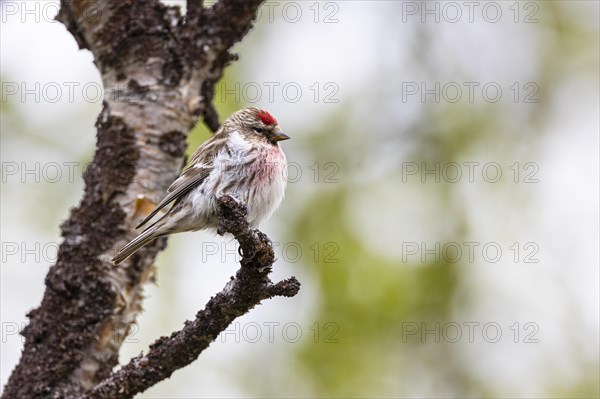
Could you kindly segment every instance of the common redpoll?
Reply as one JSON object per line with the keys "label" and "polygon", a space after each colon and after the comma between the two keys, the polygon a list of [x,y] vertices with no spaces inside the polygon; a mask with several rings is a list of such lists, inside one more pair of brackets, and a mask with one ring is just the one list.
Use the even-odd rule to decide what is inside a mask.
{"label": "common redpoll", "polygon": [[166,196],[157,206],[137,227],[141,227],[154,217],[159,211],[173,201],[173,205],[166,213],[120,250],[113,260],[117,264],[121,262],[157,237],[187,231],[218,228],[219,221],[218,210],[218,198],[224,195],[228,195],[245,204],[248,210],[247,219],[251,227],[255,228],[273,213],[282,201],[286,185],[286,157],[277,142],[290,138],[281,131],[276,119],[266,111],[251,107],[239,110],[226,119],[215,134],[198,148],[192,156],[188,165],[181,174],[171,185]]}

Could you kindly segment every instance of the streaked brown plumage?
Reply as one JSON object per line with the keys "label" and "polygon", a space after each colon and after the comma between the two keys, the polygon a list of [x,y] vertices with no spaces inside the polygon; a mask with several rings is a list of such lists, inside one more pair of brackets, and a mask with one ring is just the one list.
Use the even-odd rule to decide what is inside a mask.
{"label": "streaked brown plumage", "polygon": [[121,262],[157,237],[185,231],[218,228],[217,198],[228,194],[248,207],[248,222],[253,227],[257,227],[261,221],[269,217],[276,209],[283,198],[286,184],[286,175],[287,161],[278,141],[289,139],[281,130],[276,120],[266,111],[252,107],[239,110],[226,119],[215,134],[198,148],[192,156],[188,165],[177,179],[171,184],[165,197],[157,206],[137,227],[145,225],[161,210],[170,203],[174,202],[173,206],[155,222],[150,225],[137,237],[120,250],[113,260],[117,264]]}

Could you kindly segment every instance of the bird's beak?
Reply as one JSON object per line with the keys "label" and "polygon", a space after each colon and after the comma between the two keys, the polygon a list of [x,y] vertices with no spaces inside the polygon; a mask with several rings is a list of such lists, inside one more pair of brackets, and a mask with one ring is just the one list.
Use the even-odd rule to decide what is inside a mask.
{"label": "bird's beak", "polygon": [[274,131],[270,138],[272,140],[270,141],[276,142],[290,139],[290,137],[279,130],[275,131]]}

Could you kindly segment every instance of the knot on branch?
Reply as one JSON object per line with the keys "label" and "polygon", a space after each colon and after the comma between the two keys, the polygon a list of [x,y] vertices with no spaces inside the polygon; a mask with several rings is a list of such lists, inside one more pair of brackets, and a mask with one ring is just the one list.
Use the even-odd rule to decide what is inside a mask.
{"label": "knot on branch", "polygon": [[218,234],[231,233],[239,243],[242,257],[241,266],[249,266],[261,269],[270,269],[275,260],[274,254],[271,241],[266,235],[258,230],[251,230],[246,219],[247,213],[247,208],[244,204],[237,201],[230,196],[226,195],[218,198],[220,218]]}
{"label": "knot on branch", "polygon": [[247,207],[230,196],[226,195],[218,198],[220,218],[218,232],[220,234],[229,233],[233,235],[240,245],[241,267],[236,276],[242,287],[255,286],[253,288],[261,299],[271,298],[275,296],[293,297],[299,292],[300,284],[295,277],[273,284],[267,275],[271,272],[275,257],[271,241],[262,231],[250,229],[247,219]]}
{"label": "knot on branch", "polygon": [[218,197],[220,222],[219,225],[218,234],[222,235],[228,232],[235,236],[241,234],[249,229],[249,225],[246,219],[247,213],[247,208],[244,204],[237,201],[228,195]]}
{"label": "knot on branch", "polygon": [[294,277],[287,279],[279,282],[279,283],[269,286],[266,290],[266,294],[264,298],[269,298],[277,296],[292,297],[296,295],[299,292],[301,283]]}

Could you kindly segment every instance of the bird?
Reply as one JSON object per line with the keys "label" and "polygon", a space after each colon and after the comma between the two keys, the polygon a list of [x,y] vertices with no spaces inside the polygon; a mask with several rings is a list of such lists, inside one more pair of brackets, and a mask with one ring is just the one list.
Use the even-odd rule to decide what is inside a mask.
{"label": "bird", "polygon": [[217,229],[219,223],[218,200],[221,196],[228,195],[247,206],[247,220],[250,228],[257,228],[261,222],[269,218],[279,206],[285,194],[287,175],[287,159],[278,142],[291,138],[282,131],[277,121],[268,111],[254,107],[245,107],[231,114],[221,125],[212,137],[199,146],[179,176],[169,187],[166,195],[150,213],[140,222],[136,228],[144,226],[169,204],[174,203],[160,218],[145,228],[140,234],[121,249],[112,260],[117,265],[156,238],[182,232],[210,229]]}

